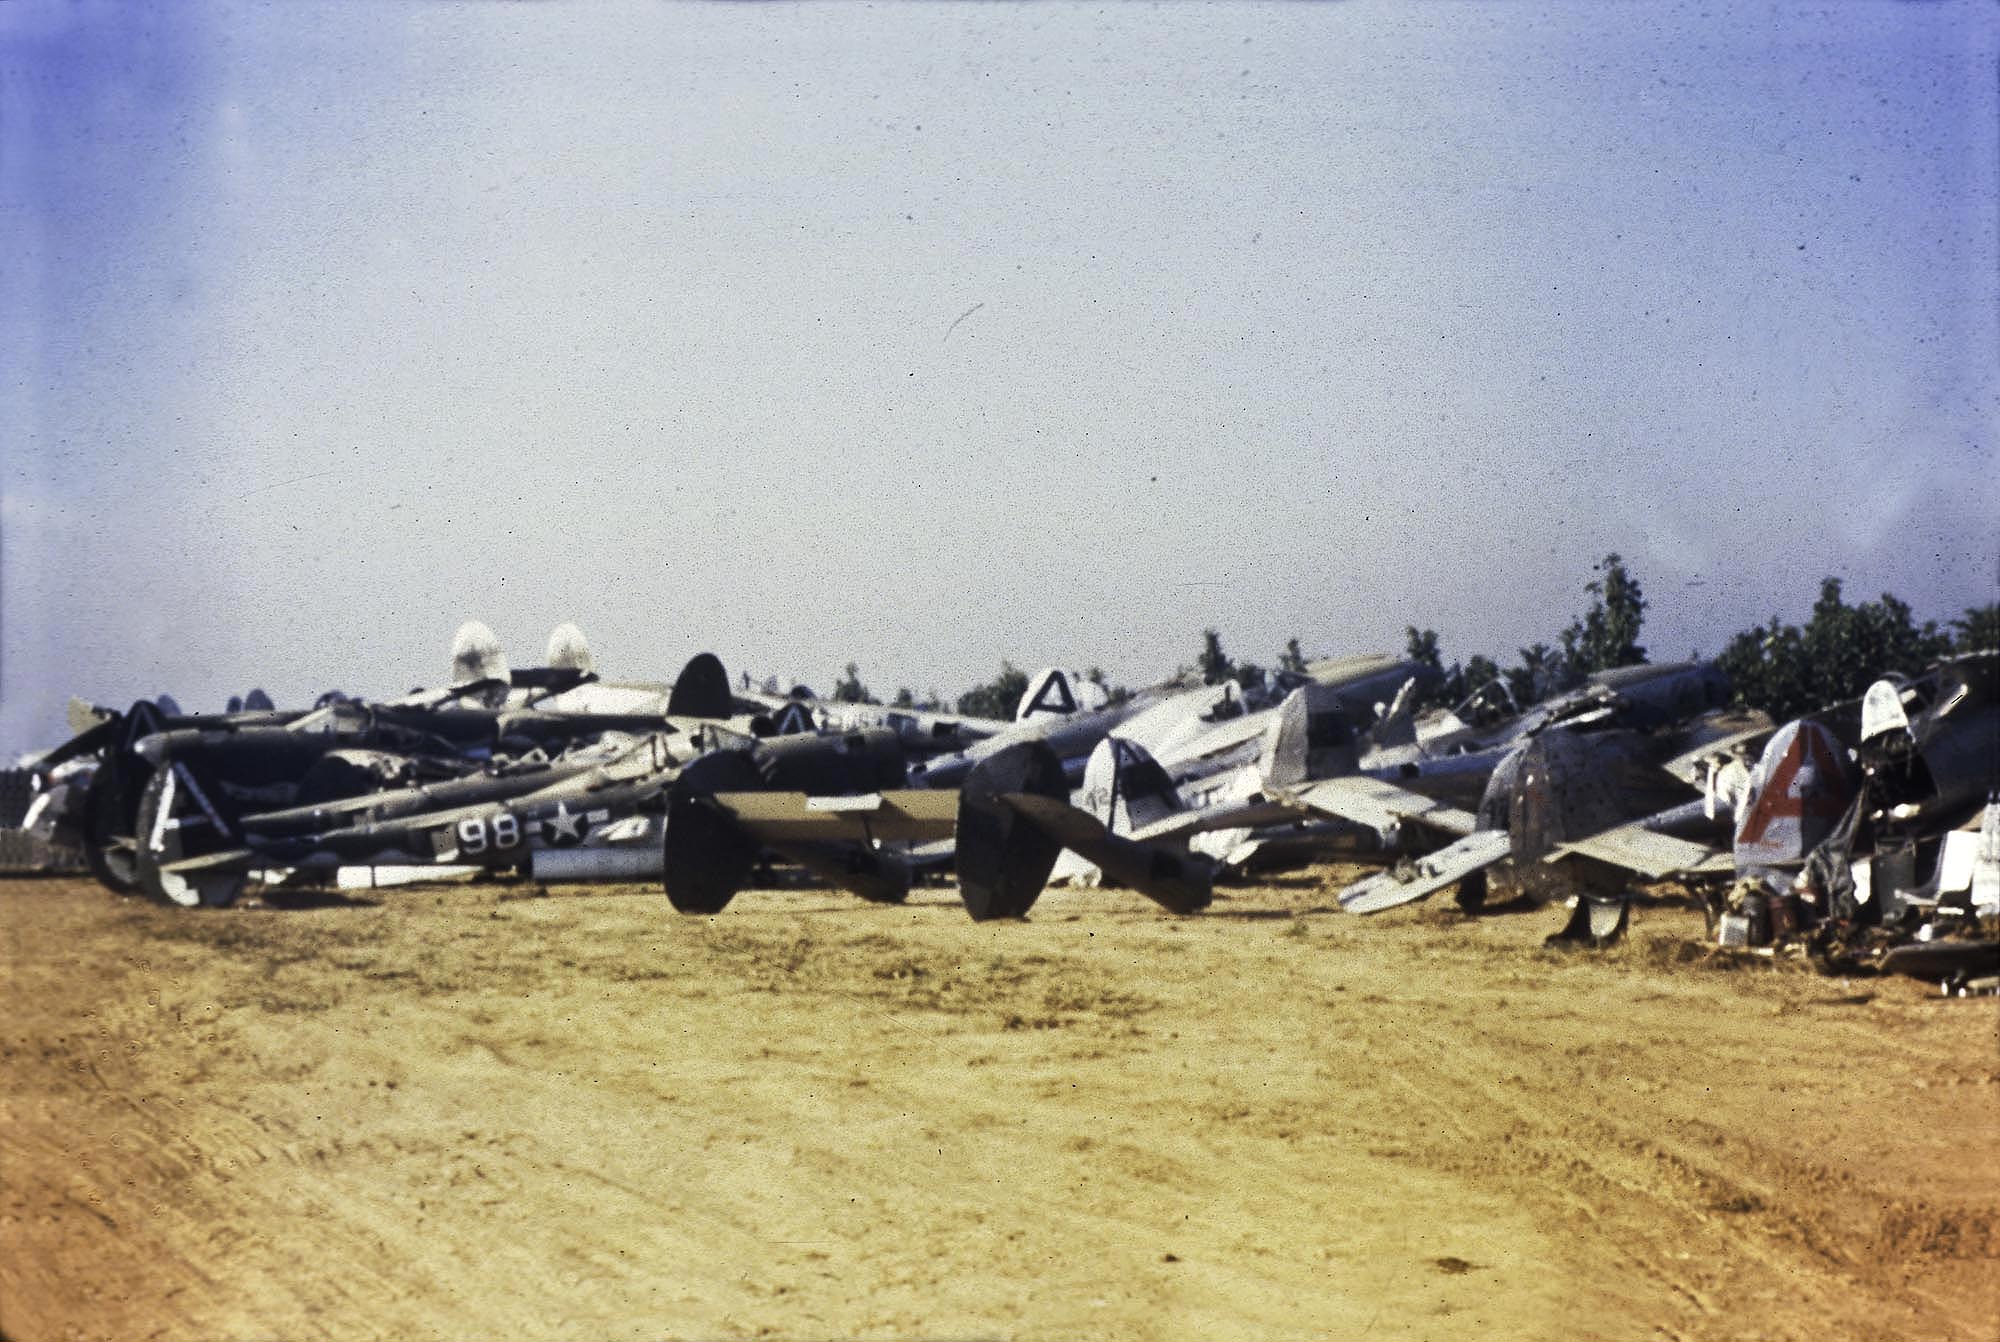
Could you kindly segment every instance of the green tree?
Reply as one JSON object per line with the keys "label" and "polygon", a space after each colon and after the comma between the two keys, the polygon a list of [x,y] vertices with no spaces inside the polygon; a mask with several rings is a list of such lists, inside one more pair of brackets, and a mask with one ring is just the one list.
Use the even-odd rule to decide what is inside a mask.
{"label": "green tree", "polygon": [[1203,630],[1203,649],[1197,660],[1197,667],[1206,685],[1215,685],[1233,677],[1234,667],[1224,650],[1219,631],[1213,628]]}
{"label": "green tree", "polygon": [[1406,626],[1406,657],[1439,672],[1444,673],[1437,632],[1430,629],[1419,630],[1413,626]]}
{"label": "green tree", "polygon": [[1737,701],[1783,720],[1858,697],[1872,681],[1889,674],[1914,675],[1954,649],[1954,640],[1930,621],[1918,626],[1907,603],[1886,592],[1876,601],[1850,606],[1844,600],[1841,580],[1827,577],[1804,628],[1785,624],[1774,615],[1766,626],[1734,635],[1716,661],[1731,679]]}
{"label": "green tree", "polygon": [[891,702],[891,706],[901,708],[914,708],[918,705],[914,692],[906,686],[899,688]]}
{"label": "green tree", "polygon": [[1506,686],[1501,669],[1496,662],[1482,654],[1474,654],[1461,668],[1454,666],[1452,674],[1456,681],[1456,693],[1449,703],[1465,720],[1480,725],[1496,720],[1507,712],[1508,704]]}
{"label": "green tree", "polygon": [[1513,701],[1523,709],[1568,687],[1571,682],[1570,666],[1563,652],[1538,641],[1530,647],[1519,649],[1520,664],[1504,672],[1504,679]]}
{"label": "green tree", "polygon": [[872,696],[859,679],[857,663],[850,661],[846,666],[844,676],[835,684],[831,697],[835,702],[865,704],[875,704],[880,702]]}
{"label": "green tree", "polygon": [[1573,623],[1560,635],[1565,657],[1572,671],[1578,675],[1646,662],[1646,650],[1638,644],[1646,604],[1639,581],[1628,572],[1620,555],[1614,552],[1593,568],[1600,576],[1585,586],[1593,601],[1581,619]]}
{"label": "green tree", "polygon": [[2000,603],[1993,603],[1980,607],[1967,608],[1963,616],[1950,622],[1952,628],[1957,631],[1953,644],[1953,651],[1961,653],[1983,650],[2000,649]]}
{"label": "green tree", "polygon": [[1443,664],[1438,634],[1432,629],[1419,630],[1414,626],[1406,626],[1406,658],[1437,673],[1438,679],[1416,700],[1419,709],[1453,705],[1463,697],[1463,675],[1457,664],[1448,669]]}
{"label": "green tree", "polygon": [[1012,718],[1028,685],[1028,675],[1009,661],[1003,661],[1002,670],[993,680],[969,690],[957,699],[956,712],[969,716],[1006,720]]}
{"label": "green tree", "polygon": [[1292,637],[1287,642],[1278,664],[1280,671],[1295,675],[1303,675],[1307,673],[1307,659],[1302,652],[1298,638]]}
{"label": "green tree", "polygon": [[1103,689],[1107,697],[1106,703],[1113,706],[1124,703],[1133,697],[1133,692],[1129,688],[1111,683],[1101,667],[1093,666],[1085,672],[1085,679]]}

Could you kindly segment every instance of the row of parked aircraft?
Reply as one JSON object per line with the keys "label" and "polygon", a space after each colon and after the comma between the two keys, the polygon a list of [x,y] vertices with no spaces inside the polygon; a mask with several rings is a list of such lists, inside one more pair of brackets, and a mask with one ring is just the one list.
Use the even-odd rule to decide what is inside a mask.
{"label": "row of parked aircraft", "polygon": [[[951,865],[972,918],[1024,917],[1051,880],[1098,881],[1138,891],[1177,915],[1208,906],[1216,874],[1336,854],[1377,861],[1382,869],[1338,894],[1342,909],[1374,913],[1451,888],[1468,913],[1505,901],[1574,901],[1562,938],[1604,944],[1624,931],[1634,883],[1674,881],[1707,893],[1716,922],[1760,910],[1767,936],[1808,927],[1841,951],[1882,944],[1949,977],[2000,970],[2000,950],[1976,935],[1979,917],[2000,914],[2000,712],[1994,652],[1958,656],[1914,680],[1882,679],[1862,698],[1783,725],[1731,707],[1727,678],[1706,663],[1620,668],[1530,709],[1416,713],[1436,671],[1389,655],[1320,660],[1261,689],[1165,682],[1113,703],[1101,687],[1058,668],[1037,673],[1008,721],[759,692],[734,685],[714,655],[696,655],[672,683],[604,681],[575,625],[557,628],[540,667],[511,669],[491,631],[474,621],[454,641],[449,684],[380,703],[330,696],[307,710],[278,710],[259,693],[221,715],[183,715],[168,702],[142,701],[121,712],[75,706],[76,737],[39,761],[41,823],[62,828],[105,886],[182,906],[231,904],[251,880],[330,881],[344,868],[515,871],[546,881],[658,879],[677,910],[719,913],[763,862],[789,861],[868,900],[901,901],[919,872]],[[1921,924],[1957,953],[1910,954],[1908,931]]]}

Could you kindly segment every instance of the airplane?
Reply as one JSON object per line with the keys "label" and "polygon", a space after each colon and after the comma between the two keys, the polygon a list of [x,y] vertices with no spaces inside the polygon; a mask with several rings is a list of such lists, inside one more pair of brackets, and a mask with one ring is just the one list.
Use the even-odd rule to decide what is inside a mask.
{"label": "airplane", "polygon": [[[1355,771],[1366,753],[1414,740],[1414,696],[1438,679],[1435,669],[1388,655],[1319,660],[1262,695],[1263,707],[1250,707],[1234,682],[1226,681],[1159,703],[1113,729],[1085,763],[1077,801],[1120,833],[1134,827],[1134,804],[1144,809],[1159,832],[1185,835],[1189,848],[1237,868],[1273,845],[1306,837],[1291,809],[1263,804],[1266,788]],[[1058,878],[1094,883],[1099,874],[1067,855],[1058,869]],[[1252,829],[1285,822],[1284,834],[1269,828],[1253,838]]]}
{"label": "airplane", "polygon": [[[1985,652],[1945,659],[1915,680],[1878,680],[1857,703],[1835,705],[1779,726],[1697,719],[1677,733],[1540,736],[1515,759],[1504,818],[1483,805],[1479,818],[1504,819],[1505,851],[1492,828],[1474,829],[1458,845],[1347,888],[1341,905],[1363,912],[1404,902],[1502,861],[1510,861],[1516,889],[1539,902],[1576,894],[1573,917],[1555,939],[1608,945],[1625,927],[1632,879],[1678,879],[1729,892],[1704,904],[1724,944],[1758,944],[1796,932],[1824,965],[1854,965],[1861,946],[1872,964],[1929,975],[2000,971],[1993,943],[1968,932],[1982,912],[1975,895],[1982,812],[2000,792],[2000,654]],[[1919,951],[1908,940],[1922,925],[1955,933],[1951,948]],[[1671,759],[1658,758],[1676,739],[1691,746]],[[1667,777],[1684,785],[1677,800]]]}
{"label": "airplane", "polygon": [[1388,909],[1457,883],[1462,906],[1475,911],[1487,901],[1488,869],[1504,862],[1510,892],[1541,902],[1571,892],[1533,861],[1559,845],[1670,808],[1653,839],[1672,842],[1664,830],[1707,822],[1696,787],[1662,767],[1673,763],[1692,778],[1712,755],[1769,732],[1768,720],[1724,715],[1728,684],[1711,666],[1666,665],[1607,673],[1519,718],[1455,736],[1442,753],[1429,753],[1397,724],[1404,741],[1379,744],[1356,738],[1350,723],[1298,691],[1282,703],[1254,762],[1207,778],[1175,779],[1134,742],[1115,742],[1087,767],[1086,806],[1121,832],[1146,841],[1175,837],[1231,866],[1245,862],[1265,848],[1380,856],[1416,848],[1419,854],[1343,891],[1340,905],[1354,913]]}
{"label": "airplane", "polygon": [[181,905],[228,905],[257,869],[323,872],[353,866],[433,863],[527,869],[539,880],[658,875],[672,905],[684,913],[713,913],[726,906],[766,849],[874,902],[902,902],[910,887],[910,865],[883,844],[955,839],[963,904],[976,920],[1027,916],[1063,847],[1075,848],[1172,912],[1192,913],[1208,904],[1213,868],[1197,858],[1120,839],[1068,803],[1059,760],[1042,741],[1026,741],[981,759],[959,789],[903,788],[904,760],[894,732],[759,739],[726,732],[694,756],[676,755],[671,739],[656,735],[623,754],[574,769],[546,771],[547,785],[506,795],[507,780],[468,780],[354,804],[232,816],[180,784],[178,771],[160,771],[141,814],[140,879],[155,898]]}
{"label": "airplane", "polygon": [[173,770],[188,797],[209,797],[215,805],[297,806],[436,782],[480,771],[492,760],[554,756],[576,745],[612,736],[686,732],[717,724],[755,735],[777,729],[767,718],[740,712],[719,659],[706,653],[693,657],[660,702],[638,712],[564,712],[544,706],[549,699],[586,684],[595,671],[569,656],[562,665],[509,671],[490,632],[473,621],[454,639],[452,683],[443,690],[418,692],[378,704],[339,697],[311,709],[250,711],[214,716],[171,715],[143,700],[124,713],[92,711],[95,722],[42,760],[44,770],[92,754],[99,760],[81,808],[86,862],[98,881],[121,895],[139,891],[141,874],[134,861],[139,812],[148,788],[163,770]]}
{"label": "airplane", "polygon": [[944,788],[958,787],[980,762],[1015,745],[1033,741],[1046,745],[1061,763],[1067,777],[1077,779],[1092,748],[1116,726],[1163,698],[1182,692],[1176,685],[1147,689],[1118,704],[1111,704],[1103,687],[1062,668],[1045,668],[1031,678],[1019,701],[1014,722],[959,751],[943,754],[914,765],[911,776],[923,785]]}

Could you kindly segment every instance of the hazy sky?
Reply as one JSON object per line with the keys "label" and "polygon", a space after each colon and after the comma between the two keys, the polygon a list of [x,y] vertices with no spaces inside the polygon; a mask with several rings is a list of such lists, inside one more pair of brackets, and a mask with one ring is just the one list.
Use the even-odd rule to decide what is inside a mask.
{"label": "hazy sky", "polygon": [[1549,639],[1581,608],[1593,558],[1621,550],[1646,586],[1654,655],[1707,651],[1769,614],[1802,619],[1825,573],[1862,599],[1890,589],[1940,620],[2000,594],[2000,12],[1988,3],[1658,4],[861,5],[380,3],[153,6],[0,2],[0,617],[0,747],[58,741],[67,695],[113,704],[165,690],[204,710],[257,683],[293,705],[324,687],[382,693],[442,679],[454,625],[480,616],[528,663],[559,619],[582,625],[608,675],[667,678],[693,652],[826,689],[850,657],[873,687],[960,692],[1011,660],[1089,665],[1141,684],[1191,659],[1207,624],[1240,656],[1398,648],[1408,622],[1438,628],[1448,659]]}

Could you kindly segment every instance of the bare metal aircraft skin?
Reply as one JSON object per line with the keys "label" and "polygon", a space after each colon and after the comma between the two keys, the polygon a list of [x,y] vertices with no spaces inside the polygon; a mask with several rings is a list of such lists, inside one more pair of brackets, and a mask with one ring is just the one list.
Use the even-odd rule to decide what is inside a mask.
{"label": "bare metal aircraft skin", "polygon": [[[1343,908],[1372,913],[1459,883],[1462,903],[1478,908],[1486,896],[1485,871],[1502,863],[1512,892],[1538,901],[1577,891],[1578,873],[1551,871],[1537,860],[1561,846],[1640,819],[1672,857],[1710,858],[1709,849],[1673,838],[1676,830],[1713,831],[1715,820],[1702,814],[1697,791],[1663,767],[1692,753],[1769,729],[1769,723],[1731,720],[1717,711],[1728,695],[1727,681],[1708,666],[1661,666],[1609,673],[1516,719],[1424,741],[1389,710],[1361,737],[1311,702],[1310,691],[1288,698],[1255,763],[1231,775],[1176,779],[1155,768],[1143,748],[1127,742],[1102,758],[1097,792],[1087,792],[1086,805],[1103,815],[1104,778],[1115,796],[1113,823],[1146,840],[1179,834],[1193,844],[1220,837],[1226,846],[1206,850],[1223,861],[1241,862],[1267,844],[1293,845],[1308,835],[1350,851],[1416,849],[1418,857],[1344,891]],[[1424,844],[1434,834],[1446,847]]]}

